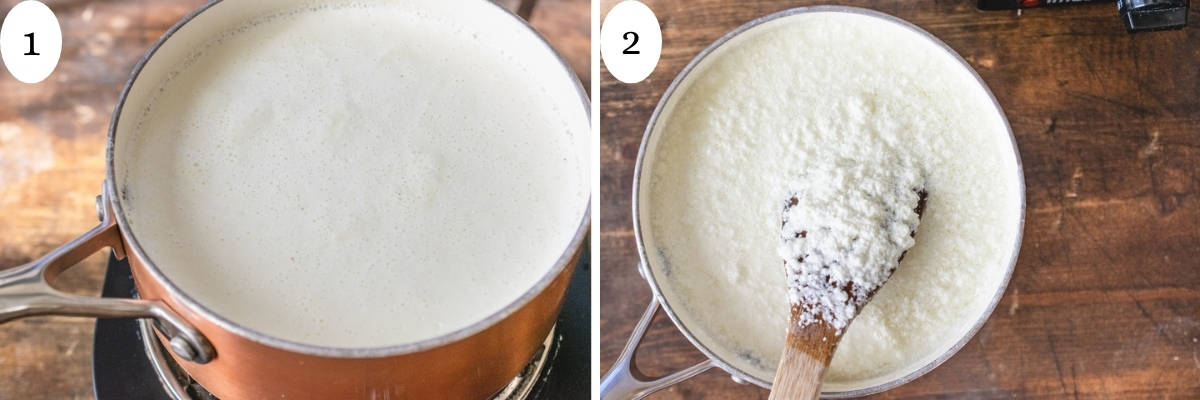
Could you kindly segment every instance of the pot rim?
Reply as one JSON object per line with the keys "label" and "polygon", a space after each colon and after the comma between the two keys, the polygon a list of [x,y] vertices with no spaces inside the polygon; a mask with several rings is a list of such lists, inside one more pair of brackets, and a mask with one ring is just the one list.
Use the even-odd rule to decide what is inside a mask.
{"label": "pot rim", "polygon": [[[222,316],[195,300],[164,275],[139,244],[123,211],[120,193],[116,184],[114,151],[116,133],[122,111],[133,85],[148,62],[170,37],[196,17],[225,0],[212,0],[190,12],[163,34],[137,63],[121,92],[110,122],[106,146],[106,179],[103,185],[112,198],[108,199],[127,247],[132,250],[133,255],[143,261],[152,277],[163,284],[164,289],[172,298],[223,329],[254,342],[296,353],[329,358],[381,358],[420,352],[439,347],[474,335],[498,323],[526,305],[545,290],[557,276],[567,269],[577,250],[581,247],[590,227],[591,194],[587,197],[586,206],[573,236],[567,246],[551,268],[531,287],[515,300],[483,319],[451,332],[431,338],[403,344],[375,347],[350,348],[313,345],[272,336],[244,326]],[[573,82],[590,126],[591,118],[590,101],[578,77],[558,51],[530,23],[509,10],[492,1],[480,0],[516,20],[538,40],[555,58],[562,69]]]}
{"label": "pot rim", "polygon": [[648,144],[660,116],[666,105],[684,80],[705,58],[729,41],[751,29],[768,22],[801,14],[824,12],[855,14],[883,20],[907,29],[931,41],[953,57],[972,75],[988,96],[995,110],[1001,116],[1011,144],[1016,168],[1020,206],[1020,216],[1008,267],[993,297],[972,327],[941,355],[917,369],[897,379],[859,389],[840,392],[821,392],[821,398],[847,398],[864,396],[881,392],[900,386],[922,376],[945,362],[969,342],[988,320],[1004,294],[1014,272],[1022,242],[1026,207],[1024,171],[1019,149],[1007,117],[991,90],[970,64],[960,55],[937,37],[912,23],[883,12],[852,6],[820,5],[790,8],[762,16],[743,24],[722,36],[700,52],[679,72],[661,97],[648,121],[640,144],[633,177],[632,209],[634,230],[639,257],[639,272],[649,285],[654,297],[662,306],[663,310],[686,339],[718,367],[730,374],[735,381],[752,383],[763,388],[771,388],[772,384],[729,364],[697,339],[681,320],[661,290],[653,270],[650,265],[641,225],[639,194]]}

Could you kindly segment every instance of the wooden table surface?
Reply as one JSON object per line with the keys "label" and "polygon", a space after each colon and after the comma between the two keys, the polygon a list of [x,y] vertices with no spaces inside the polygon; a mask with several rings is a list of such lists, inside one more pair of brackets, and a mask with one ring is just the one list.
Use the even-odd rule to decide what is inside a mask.
{"label": "wooden table surface", "polygon": [[[206,1],[198,0],[130,0],[122,1],[42,0],[57,14],[63,33],[63,53],[57,69],[47,80],[35,85],[21,84],[6,72],[0,72],[0,268],[19,266],[74,238],[96,224],[94,200],[104,178],[104,150],[109,120],[118,96],[133,67],[159,36],[186,14]],[[92,397],[90,366],[94,320],[85,318],[35,317],[0,325],[0,399],[71,399]],[[579,75],[585,88],[590,86],[590,3],[585,0],[537,0],[529,21],[546,35]],[[75,293],[98,296],[107,256],[98,254],[61,276],[57,286]],[[1,0],[0,17],[19,1]],[[516,10],[521,0],[500,0],[506,7]]]}
{"label": "wooden table surface", "polygon": [[[1011,285],[988,323],[959,353],[928,375],[873,398],[1095,399],[1200,398],[1200,13],[1193,3],[1190,28],[1180,31],[1128,34],[1119,23],[1113,3],[1013,12],[976,10],[973,1],[838,2],[868,7],[904,18],[935,34],[969,61],[995,93],[1015,132],[1025,172],[1028,204],[1023,244]],[[632,172],[641,136],[652,109],[672,79],[699,51],[736,26],[764,14],[809,3],[801,1],[642,0],[660,17],[664,47],[661,63],[647,81],[633,85],[622,84],[601,70],[601,367],[607,372],[650,298],[650,290],[634,269],[638,261],[630,214]],[[703,358],[661,315],[643,342],[640,364],[651,374],[673,371]],[[732,382],[726,373],[715,369],[658,394],[655,398],[766,399],[767,390]],[[618,1],[601,0],[602,16]]]}

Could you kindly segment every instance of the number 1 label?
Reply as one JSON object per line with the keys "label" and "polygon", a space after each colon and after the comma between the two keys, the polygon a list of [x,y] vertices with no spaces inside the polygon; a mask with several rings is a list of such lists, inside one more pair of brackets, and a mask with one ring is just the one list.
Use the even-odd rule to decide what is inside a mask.
{"label": "number 1 label", "polygon": [[29,38],[29,50],[25,53],[22,55],[40,55],[40,53],[37,53],[34,49],[34,33],[32,32],[27,34],[23,36],[25,36]]}
{"label": "number 1 label", "polygon": [[8,71],[19,81],[27,83],[38,83],[45,79],[53,72],[61,56],[62,38],[61,29],[55,16],[50,8],[37,0],[26,0],[18,4],[9,11],[0,30],[0,57]]}

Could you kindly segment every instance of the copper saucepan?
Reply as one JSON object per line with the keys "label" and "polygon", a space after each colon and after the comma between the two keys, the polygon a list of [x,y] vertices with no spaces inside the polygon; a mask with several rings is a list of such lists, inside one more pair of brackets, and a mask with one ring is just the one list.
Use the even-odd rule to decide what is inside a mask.
{"label": "copper saucepan", "polygon": [[[122,198],[115,171],[118,137],[132,134],[131,128],[121,125],[121,117],[147,103],[156,83],[198,44],[235,24],[274,11],[298,6],[290,0],[251,1],[215,0],[192,12],[165,33],[138,64],[123,90],[112,119],[107,140],[106,177],[96,203],[101,223],[71,242],[30,263],[0,272],[0,323],[27,316],[46,315],[153,319],[157,334],[181,366],[208,391],[224,399],[275,398],[485,398],[505,386],[528,363],[552,327],[590,223],[590,206],[583,214],[571,240],[551,269],[529,290],[497,312],[462,329],[438,337],[401,345],[371,348],[333,348],[288,341],[251,330],[217,314],[184,293],[161,272],[141,248],[122,211]],[[106,247],[130,264],[140,299],[95,298],[62,293],[49,285],[61,272]],[[573,72],[548,43],[522,19],[490,1],[481,1],[460,11],[463,18],[511,19],[520,33],[513,39],[530,41],[540,57],[556,62],[560,74],[544,77],[578,92],[580,103],[560,106],[589,108],[586,95]],[[587,159],[586,147],[581,147],[575,156]]]}

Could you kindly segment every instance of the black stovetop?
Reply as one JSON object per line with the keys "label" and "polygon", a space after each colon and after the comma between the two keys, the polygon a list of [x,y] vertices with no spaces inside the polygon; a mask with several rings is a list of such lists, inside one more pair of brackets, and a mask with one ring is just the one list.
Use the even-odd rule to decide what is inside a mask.
{"label": "black stovetop", "polygon": [[[569,285],[561,312],[557,321],[557,335],[562,337],[551,365],[532,389],[531,399],[567,399],[588,398],[590,394],[590,265],[588,251],[585,250]],[[171,399],[160,382],[144,350],[136,320],[128,319],[100,319],[96,323],[93,358],[93,385],[97,400],[167,400]],[[128,263],[111,257],[102,293],[104,297],[132,297],[135,290]]]}

